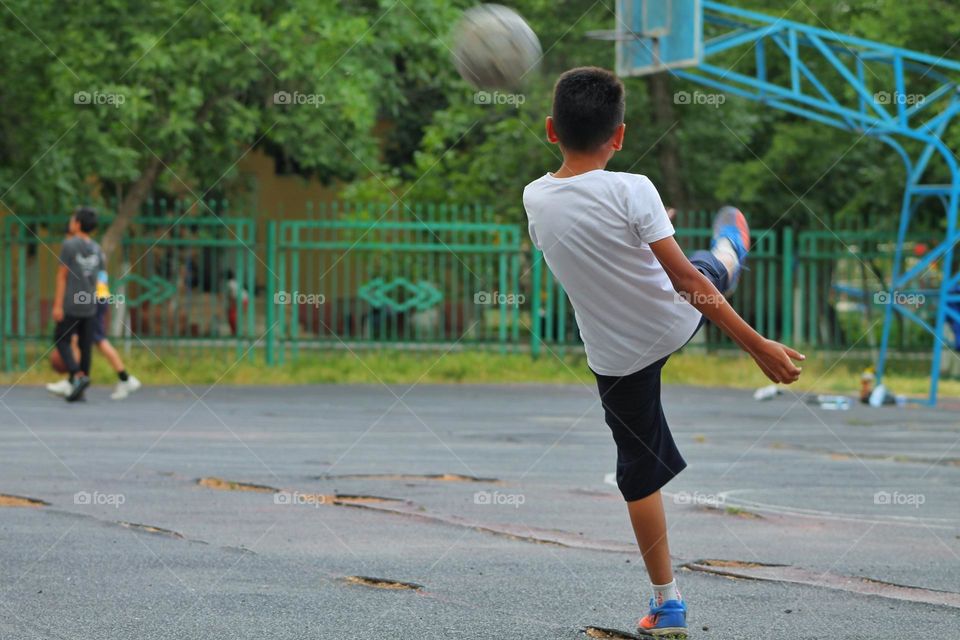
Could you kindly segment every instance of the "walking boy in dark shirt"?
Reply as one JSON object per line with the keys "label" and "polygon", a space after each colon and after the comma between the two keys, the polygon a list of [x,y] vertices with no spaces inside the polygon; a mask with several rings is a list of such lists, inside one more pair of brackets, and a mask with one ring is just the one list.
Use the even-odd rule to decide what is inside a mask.
{"label": "walking boy in dark shirt", "polygon": [[[54,337],[57,349],[69,373],[70,393],[65,397],[68,402],[80,400],[90,383],[91,347],[96,315],[96,293],[98,273],[104,268],[105,262],[101,247],[89,237],[97,225],[97,215],[91,207],[80,207],[74,211],[70,223],[71,237],[64,241],[59,258],[60,264],[57,273],[53,312],[53,318],[57,323]],[[76,360],[71,344],[73,335],[77,335],[81,361]]]}

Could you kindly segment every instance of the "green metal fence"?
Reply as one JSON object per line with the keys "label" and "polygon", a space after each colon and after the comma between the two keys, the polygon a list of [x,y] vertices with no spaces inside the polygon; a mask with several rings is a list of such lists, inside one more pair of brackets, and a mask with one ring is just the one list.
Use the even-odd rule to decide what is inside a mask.
{"label": "green metal fence", "polygon": [[[523,225],[498,222],[491,207],[354,205],[335,203],[305,211],[305,219],[282,220],[230,217],[224,203],[169,203],[149,202],[142,217],[135,220],[110,266],[113,292],[122,302],[111,310],[110,335],[131,345],[188,349],[200,346],[230,347],[239,355],[262,347],[268,363],[281,362],[305,350],[324,348],[352,349],[372,345],[451,349],[466,347],[539,351],[579,348],[579,335],[568,299],[536,251],[531,251]],[[759,332],[808,348],[870,348],[879,336],[882,312],[873,292],[882,290],[893,259],[892,233],[883,229],[795,232],[754,229],[750,262],[731,303]],[[4,218],[0,230],[0,366],[7,370],[24,367],[50,347],[53,284],[66,215]],[[676,221],[678,243],[688,252],[709,246],[711,212],[681,212]],[[928,336],[904,329],[894,332],[894,345],[903,350],[924,349]],[[733,344],[715,328],[708,325],[691,347],[726,348]]]}
{"label": "green metal fence", "polygon": [[355,212],[351,219],[304,220],[269,223],[266,289],[267,361],[280,361],[304,348],[321,346],[347,348],[368,344],[447,345],[448,349],[464,344],[515,347],[521,344],[519,283],[521,251],[520,227],[476,220],[492,220],[492,210],[479,208],[440,207],[384,208],[371,206]]}
{"label": "green metal fence", "polygon": [[[108,315],[108,337],[134,344],[192,346],[233,346],[240,355],[255,339],[255,310],[251,297],[255,289],[255,228],[252,220],[223,217],[180,217],[177,207],[171,207],[164,218],[134,218],[118,253],[108,266],[113,303]],[[4,217],[0,231],[2,299],[0,303],[0,362],[5,370],[23,369],[49,350],[53,328],[52,313],[55,275],[68,216],[62,215]],[[110,215],[101,219],[104,229],[111,221]]]}
{"label": "green metal fence", "polygon": [[[879,345],[883,322],[885,293],[879,293],[887,289],[893,262],[895,239],[893,232],[884,230],[841,230],[799,232],[797,239],[797,269],[794,293],[796,302],[794,342],[825,348],[843,349],[856,348],[871,349]],[[895,323],[891,336],[891,346],[901,351],[928,351],[932,345],[932,336],[915,324],[904,322],[902,317],[895,314]],[[916,313],[932,323],[936,305],[917,304]],[[939,283],[939,274],[931,269],[924,278],[929,289],[935,290]],[[908,239],[907,248],[922,244],[922,237]]]}

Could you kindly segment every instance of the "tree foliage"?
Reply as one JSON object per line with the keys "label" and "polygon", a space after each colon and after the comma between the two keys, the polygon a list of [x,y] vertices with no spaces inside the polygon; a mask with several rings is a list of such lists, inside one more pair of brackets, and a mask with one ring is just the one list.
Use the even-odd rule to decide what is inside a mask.
{"label": "tree foliage", "polygon": [[[219,195],[242,186],[235,183],[237,161],[259,144],[301,174],[348,181],[380,169],[380,144],[372,133],[380,117],[403,108],[404,89],[415,79],[425,82],[445,57],[445,45],[433,35],[455,16],[454,6],[429,0],[342,2],[331,0],[229,0],[75,3],[51,3],[11,0],[2,15],[3,61],[11,79],[0,91],[7,113],[0,136],[0,178],[7,186],[4,205],[13,211],[62,210],[90,197],[93,185],[121,198],[119,229],[152,190],[167,190],[195,196]],[[104,248],[112,248],[108,232]]]}
{"label": "tree foliage", "polygon": [[[587,31],[614,28],[613,1],[517,0],[512,3],[530,22],[544,46],[544,60],[522,95],[486,100],[457,77],[450,59],[450,28],[469,0],[175,0],[56,3],[8,0],[0,14],[6,81],[0,91],[5,116],[0,124],[0,176],[3,206],[16,212],[63,211],[79,201],[118,196],[121,215],[129,217],[150,192],[169,191],[200,197],[238,193],[237,162],[254,147],[264,148],[287,170],[346,185],[345,197],[383,201],[435,201],[494,204],[503,219],[521,221],[520,191],[527,182],[560,165],[559,152],[543,139],[543,117],[549,112],[552,81],[563,69],[586,64],[613,67],[613,44],[588,38]],[[730,201],[745,208],[758,225],[814,226],[830,217],[899,212],[903,175],[900,159],[880,143],[730,96],[721,105],[674,105],[670,127],[656,121],[647,82],[629,78],[626,147],[609,168],[644,173],[661,186],[665,140],[673,140],[688,208],[711,208]],[[735,4],[829,29],[959,59],[960,6],[946,0],[918,4],[887,0],[805,0],[786,7],[771,0],[738,0]],[[670,77],[669,91],[704,91],[701,87]],[[940,225],[937,210],[929,210],[928,225]],[[274,100],[279,91],[291,96],[287,104]]]}
{"label": "tree foliage", "polygon": [[[675,105],[673,127],[656,126],[647,84],[640,78],[628,78],[627,142],[624,151],[614,158],[610,169],[646,173],[662,189],[666,181],[658,161],[665,136],[675,136],[679,143],[680,169],[691,208],[710,208],[733,202],[748,211],[755,224],[819,228],[829,221],[879,214],[893,227],[900,208],[905,175],[900,158],[878,140],[842,131],[744,99],[728,96],[721,104]],[[552,81],[563,69],[588,64],[613,67],[613,44],[584,37],[588,30],[614,28],[613,2],[586,3],[519,0],[515,4],[541,38],[546,53],[540,71],[527,85],[520,104],[475,104],[473,90],[454,79],[447,108],[434,112],[425,124],[423,140],[412,161],[392,174],[406,178],[391,184],[391,189],[413,200],[454,200],[493,202],[507,219],[521,220],[520,193],[525,183],[560,165],[559,152],[543,139],[543,117],[549,113]],[[960,32],[960,7],[948,2],[933,2],[921,7],[891,0],[838,3],[827,0],[805,0],[789,7],[767,0],[749,0],[733,4],[824,28],[948,57],[960,58],[953,34]],[[356,182],[347,192],[358,197],[392,198],[375,179]],[[672,91],[692,93],[711,90],[670,77]],[[925,223],[932,228],[942,224],[942,209],[931,203]],[[773,67],[770,74],[787,74],[789,69]],[[884,88],[885,77],[874,78]]]}

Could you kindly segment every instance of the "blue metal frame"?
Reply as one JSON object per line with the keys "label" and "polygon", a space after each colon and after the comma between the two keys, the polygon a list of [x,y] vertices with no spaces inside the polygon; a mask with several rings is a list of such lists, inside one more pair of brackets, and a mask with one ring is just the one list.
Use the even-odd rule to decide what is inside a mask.
{"label": "blue metal frame", "polygon": [[[884,141],[900,156],[906,168],[907,182],[902,202],[889,300],[893,300],[939,260],[943,277],[936,298],[936,320],[932,326],[907,308],[893,302],[886,307],[877,375],[878,384],[885,372],[894,311],[934,335],[929,404],[936,404],[946,317],[957,317],[947,304],[959,297],[955,291],[960,284],[960,274],[954,271],[954,248],[960,240],[957,209],[960,202],[960,168],[943,135],[960,110],[957,80],[960,76],[960,62],[945,59],[746,10],[707,0],[703,0],[703,26],[709,37],[703,44],[703,61],[695,69],[670,71],[673,75],[735,95],[742,96],[827,125]],[[910,269],[904,269],[904,242],[919,202],[934,196],[945,206],[946,228],[943,240]],[[779,52],[790,67],[789,82],[779,84],[766,75],[772,52]],[[951,177],[948,184],[932,184],[923,180],[933,156],[940,155]],[[720,54],[750,46],[755,55],[741,55],[730,69],[712,63]],[[879,85],[878,77],[865,78],[865,71],[878,64],[885,68],[885,86],[871,87],[871,79]],[[909,154],[900,140],[919,142],[919,153]],[[883,90],[893,104],[884,104],[875,98]],[[623,38],[632,36],[620,23]],[[843,90],[831,92],[827,85]],[[918,98],[912,105],[909,96]]]}

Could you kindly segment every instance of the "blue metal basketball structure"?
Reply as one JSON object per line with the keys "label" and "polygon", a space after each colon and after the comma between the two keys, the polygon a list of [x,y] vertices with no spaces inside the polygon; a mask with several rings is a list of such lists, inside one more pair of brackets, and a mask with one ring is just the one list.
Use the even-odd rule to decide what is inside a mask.
{"label": "blue metal basketball structure", "polygon": [[[960,275],[954,265],[954,250],[960,239],[958,208],[960,197],[960,170],[956,156],[944,140],[946,131],[960,111],[957,79],[960,75],[958,62],[705,0],[700,3],[702,25],[709,35],[702,45],[700,63],[689,69],[668,69],[674,76],[755,101],[849,132],[880,139],[897,153],[906,167],[907,182],[903,196],[892,275],[887,300],[877,372],[878,385],[885,371],[895,311],[931,334],[934,338],[928,403],[936,404],[942,353],[945,324],[948,318],[960,323]],[[941,241],[913,266],[905,266],[904,242],[920,202],[933,197],[942,204],[945,214],[945,233]],[[920,293],[916,281],[939,262],[942,276],[936,296],[937,308],[933,325],[901,302],[913,293]],[[636,58],[637,65],[619,70],[625,75],[640,75],[653,71],[647,62],[650,52],[670,49],[638,32],[618,16],[617,42],[633,40],[649,48],[648,55]],[[771,53],[789,65],[789,82],[779,82],[767,74]],[[939,157],[950,177],[947,183],[930,183],[925,178],[933,158]],[[653,3],[682,3],[687,16],[694,16],[695,0],[623,0],[619,6]],[[746,47],[730,69],[712,64],[719,56]],[[692,31],[697,26],[674,24],[672,29]],[[843,91],[830,91],[828,84]]]}
{"label": "blue metal basketball structure", "polygon": [[694,66],[702,62],[702,12],[699,0],[687,0],[680,2],[618,0],[617,7],[619,22],[633,34],[642,34],[642,38],[617,38],[616,59],[618,73],[654,73],[668,69]]}

